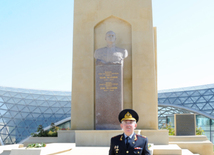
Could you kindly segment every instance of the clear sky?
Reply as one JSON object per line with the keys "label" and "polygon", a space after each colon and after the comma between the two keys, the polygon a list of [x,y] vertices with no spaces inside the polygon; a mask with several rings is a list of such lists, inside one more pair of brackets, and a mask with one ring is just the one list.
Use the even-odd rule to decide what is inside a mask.
{"label": "clear sky", "polygon": [[[0,86],[35,89],[71,91],[72,65],[73,7],[73,0],[0,0]],[[153,0],[153,24],[157,29],[158,74],[158,90],[207,84],[214,83],[214,47],[213,49],[214,41],[214,0]]]}

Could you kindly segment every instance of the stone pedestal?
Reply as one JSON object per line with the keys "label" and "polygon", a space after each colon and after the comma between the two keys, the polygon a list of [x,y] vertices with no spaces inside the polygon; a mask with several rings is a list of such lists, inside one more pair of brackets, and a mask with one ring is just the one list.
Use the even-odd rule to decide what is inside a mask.
{"label": "stone pedestal", "polygon": [[[64,143],[67,142],[68,142],[65,138],[64,140],[66,141],[62,141],[64,136],[69,137],[71,142],[75,142],[77,147],[82,146],[86,147],[89,146],[104,147],[109,147],[110,143],[110,138],[123,133],[123,131],[121,130],[69,130],[71,131],[66,130],[65,132],[64,130],[64,135],[62,138],[60,133],[58,139],[62,139],[59,141]],[[148,138],[148,142],[151,143],[152,143],[155,145],[168,145],[169,141],[168,130],[135,130],[134,132],[137,134],[146,136]]]}
{"label": "stone pedestal", "polygon": [[98,130],[111,130],[120,129],[120,127],[118,121],[118,115],[121,110],[122,110],[123,106],[123,86],[122,88],[123,80],[123,66],[121,65],[96,65],[96,80],[95,78],[96,84],[96,92],[95,97],[96,95],[95,106],[95,129]]}

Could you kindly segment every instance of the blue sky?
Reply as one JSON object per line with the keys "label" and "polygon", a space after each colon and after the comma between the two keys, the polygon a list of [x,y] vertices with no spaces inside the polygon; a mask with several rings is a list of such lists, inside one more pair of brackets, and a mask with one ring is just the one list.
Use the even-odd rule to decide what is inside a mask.
{"label": "blue sky", "polygon": [[[72,65],[72,48],[73,14],[73,0],[0,0],[0,86],[35,89],[71,91]],[[214,0],[182,0],[178,1],[166,0],[153,0],[153,24],[157,29],[158,75],[158,90],[214,83],[214,74],[213,70],[214,62],[214,38]]]}

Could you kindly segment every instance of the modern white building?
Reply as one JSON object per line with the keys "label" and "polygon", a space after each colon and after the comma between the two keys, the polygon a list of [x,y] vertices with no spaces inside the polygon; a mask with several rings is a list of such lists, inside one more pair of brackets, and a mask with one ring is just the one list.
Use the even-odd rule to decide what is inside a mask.
{"label": "modern white building", "polygon": [[[68,127],[70,126],[71,106],[71,92],[53,91],[36,90],[4,87],[0,87],[0,137],[4,144],[13,144],[18,143],[29,136],[36,131],[38,126],[42,125],[44,128],[48,126],[52,123],[61,122],[57,124]],[[202,127],[206,135],[210,141],[214,142],[214,84],[209,84],[211,85],[207,85],[192,87],[159,91],[158,96],[158,109],[159,128],[161,128],[162,124],[171,122],[173,125],[173,114],[190,113],[196,114],[196,123],[198,127]],[[67,121],[60,121],[65,120]]]}

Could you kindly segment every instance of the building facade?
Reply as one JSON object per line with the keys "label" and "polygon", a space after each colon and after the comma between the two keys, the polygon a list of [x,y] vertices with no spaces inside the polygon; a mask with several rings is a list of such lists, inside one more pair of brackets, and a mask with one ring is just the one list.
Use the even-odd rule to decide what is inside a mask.
{"label": "building facade", "polygon": [[4,144],[11,144],[18,143],[22,140],[29,136],[33,133],[37,131],[37,127],[40,125],[46,127],[53,123],[57,122],[71,116],[71,92],[53,91],[36,90],[26,89],[21,89],[5,87],[0,87],[0,138]]}
{"label": "building facade", "polygon": [[207,136],[210,141],[214,143],[214,84],[208,84],[210,85],[206,85],[183,88],[159,91],[158,96],[158,105],[159,129],[164,123],[168,123],[170,122],[174,125],[173,118],[174,118],[173,114],[191,113],[196,114],[196,123],[197,127],[201,127],[205,132],[204,134]]}
{"label": "building facade", "polygon": [[[51,123],[55,123],[60,122],[59,125],[65,122],[66,119],[67,125],[70,119],[71,113],[71,92],[53,91],[36,90],[4,87],[0,87],[0,140],[5,144],[11,144],[18,143],[29,136],[36,131],[38,126],[41,125],[45,127],[49,126]],[[159,128],[161,128],[163,124],[171,122],[173,126],[173,120],[174,114],[191,113],[196,114],[196,122],[197,126],[202,128],[205,132],[205,134],[210,140],[210,141],[214,142],[214,84],[208,85],[184,88],[159,91],[158,96],[158,112]]]}

